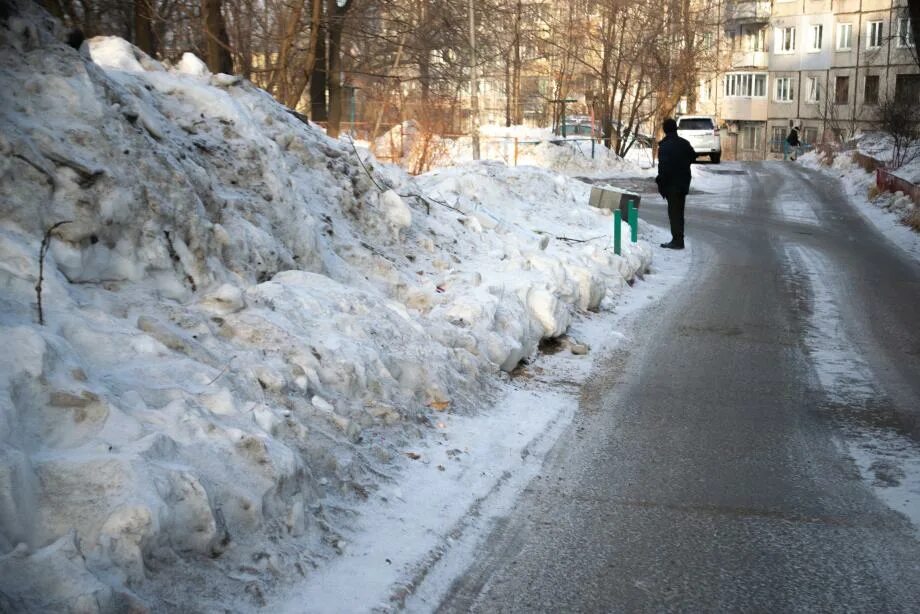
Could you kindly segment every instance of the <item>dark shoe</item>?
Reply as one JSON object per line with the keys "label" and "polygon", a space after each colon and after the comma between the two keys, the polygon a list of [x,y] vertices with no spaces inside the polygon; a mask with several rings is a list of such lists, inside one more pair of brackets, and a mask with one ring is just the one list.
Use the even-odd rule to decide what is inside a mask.
{"label": "dark shoe", "polygon": [[667,243],[661,244],[662,248],[679,250],[684,249],[684,242],[677,242],[673,241]]}

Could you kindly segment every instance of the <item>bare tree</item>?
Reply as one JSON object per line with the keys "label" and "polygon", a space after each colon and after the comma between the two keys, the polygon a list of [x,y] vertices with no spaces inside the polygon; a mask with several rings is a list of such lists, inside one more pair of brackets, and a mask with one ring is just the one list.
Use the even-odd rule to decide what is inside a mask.
{"label": "bare tree", "polygon": [[920,157],[920,109],[914,101],[904,96],[895,96],[884,99],[879,106],[877,128],[892,140],[892,156],[889,162],[889,168],[896,169]]}
{"label": "bare tree", "polygon": [[134,30],[135,36],[134,41],[136,46],[149,55],[155,56],[157,51],[156,40],[154,30],[154,24],[156,8],[153,0],[134,0],[134,7],[133,11],[134,19]]}
{"label": "bare tree", "polygon": [[230,51],[230,43],[225,21],[221,9],[221,0],[202,0],[202,14],[203,24],[206,40],[206,62],[211,72],[233,73],[232,57]]}

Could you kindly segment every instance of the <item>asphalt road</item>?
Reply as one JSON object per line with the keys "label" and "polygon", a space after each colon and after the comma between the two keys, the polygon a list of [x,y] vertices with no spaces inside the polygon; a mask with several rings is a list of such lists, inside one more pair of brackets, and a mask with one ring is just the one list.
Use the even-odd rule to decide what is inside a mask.
{"label": "asphalt road", "polygon": [[[692,245],[691,276],[665,301],[637,320],[642,342],[605,359],[583,390],[580,412],[549,455],[543,473],[527,487],[512,516],[497,522],[475,564],[454,583],[438,610],[444,612],[920,612],[920,540],[910,521],[881,502],[838,442],[851,420],[916,438],[920,430],[920,268],[874,231],[848,203],[835,182],[793,165],[753,163],[733,166],[745,172],[727,176],[721,193],[692,195],[688,202],[688,240]],[[806,339],[814,299],[808,281],[789,265],[790,248],[805,248],[825,261],[848,343],[870,369],[874,402],[849,407],[823,386]],[[664,205],[643,204],[643,216],[653,222],[665,223]]]}

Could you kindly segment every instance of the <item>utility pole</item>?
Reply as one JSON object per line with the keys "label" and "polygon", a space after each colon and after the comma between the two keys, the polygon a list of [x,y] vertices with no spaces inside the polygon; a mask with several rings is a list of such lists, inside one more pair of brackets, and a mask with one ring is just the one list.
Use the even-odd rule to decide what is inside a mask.
{"label": "utility pole", "polygon": [[473,160],[480,160],[480,148],[479,133],[480,127],[477,66],[475,31],[474,0],[469,0],[469,9],[471,60],[471,120],[472,154]]}

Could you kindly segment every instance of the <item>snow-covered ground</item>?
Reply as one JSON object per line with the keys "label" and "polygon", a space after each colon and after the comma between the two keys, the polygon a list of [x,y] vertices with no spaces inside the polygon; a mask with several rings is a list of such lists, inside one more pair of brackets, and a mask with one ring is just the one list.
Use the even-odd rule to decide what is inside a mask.
{"label": "snow-covered ground", "polygon": [[[534,166],[578,176],[610,178],[620,176],[631,177],[653,173],[650,149],[635,146],[629,151],[626,161],[601,144],[585,136],[568,136],[565,140],[550,129],[519,126],[508,127],[487,125],[480,130],[480,159],[498,161],[510,166]],[[423,134],[417,122],[407,121],[394,127],[386,134],[378,138],[374,144],[374,152],[383,159],[399,163],[411,171],[465,164],[472,161],[472,139],[468,137],[445,138]]]}
{"label": "snow-covered ground", "polygon": [[[636,290],[654,293],[651,246],[661,234],[642,223],[639,241],[615,256],[609,244],[610,213],[587,207],[589,187],[553,170],[482,161],[414,177],[304,123],[252,85],[229,75],[211,75],[194,55],[167,68],[118,38],[91,39],[79,52],[60,43],[59,26],[31,4],[16,0],[0,32],[0,332],[8,350],[0,357],[0,611],[125,611],[145,605],[158,612],[259,608],[278,587],[325,577],[318,570],[368,549],[359,528],[408,525],[414,536],[390,557],[394,571],[409,573],[415,555],[437,552],[441,532],[486,492],[511,493],[527,480],[523,450],[538,458],[572,414],[574,399],[520,375],[521,366],[553,383],[582,372],[610,331],[610,313]],[[540,341],[568,333],[582,342],[534,367]],[[38,256],[45,232],[62,222],[50,236],[40,282]],[[400,577],[384,575],[374,588],[383,596]],[[640,172],[625,161],[609,161],[624,174]],[[457,509],[443,509],[443,492],[456,497]],[[38,323],[36,285],[40,285],[44,325]],[[678,259],[656,280],[676,277]],[[407,502],[418,503],[415,515],[399,515]]]}
{"label": "snow-covered ground", "polygon": [[[874,173],[866,171],[854,161],[849,151],[835,156],[830,165],[826,164],[822,153],[816,150],[799,157],[799,162],[807,167],[820,170],[840,179],[843,186],[857,210],[867,218],[878,230],[915,259],[920,260],[920,234],[904,224],[905,217],[911,214],[917,215],[917,205],[907,196],[899,192],[894,194],[882,193],[870,200],[870,187],[876,182]],[[864,137],[858,144],[858,148],[862,153],[881,159],[889,159],[890,153],[886,141],[880,138]],[[912,181],[917,180],[920,169],[920,158],[896,172],[898,175]]]}

